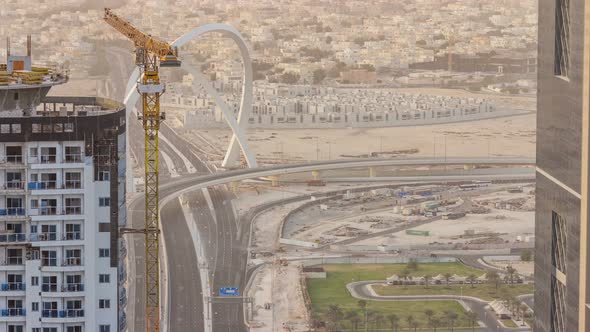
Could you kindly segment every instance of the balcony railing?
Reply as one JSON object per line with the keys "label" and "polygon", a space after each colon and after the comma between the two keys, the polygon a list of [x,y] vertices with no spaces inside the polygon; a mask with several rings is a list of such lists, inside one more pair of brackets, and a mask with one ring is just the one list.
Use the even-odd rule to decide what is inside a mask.
{"label": "balcony railing", "polygon": [[26,234],[24,233],[0,233],[0,243],[15,242],[25,242],[26,240]]}
{"label": "balcony railing", "polygon": [[55,258],[42,258],[41,261],[41,266],[46,267],[53,267],[57,266],[57,259]]}
{"label": "balcony railing", "polygon": [[84,310],[82,309],[67,309],[69,310],[64,310],[59,312],[59,317],[62,318],[66,318],[84,317]]}
{"label": "balcony railing", "polygon": [[47,207],[42,207],[37,209],[39,215],[57,215],[57,207],[55,206],[49,206]]}
{"label": "balcony railing", "polygon": [[55,232],[47,232],[45,233],[34,233],[30,235],[31,242],[32,241],[56,241],[57,239],[57,233]]}
{"label": "balcony railing", "polygon": [[41,163],[56,163],[56,155],[41,155],[40,158]]}
{"label": "balcony railing", "polygon": [[42,310],[42,317],[47,318],[57,318],[59,315],[59,311],[56,309],[51,309],[47,310]]}
{"label": "balcony railing", "polygon": [[26,314],[25,309],[21,308],[11,308],[9,309],[2,309],[1,311],[1,315],[4,317],[23,316]]}
{"label": "balcony railing", "polygon": [[81,206],[66,206],[65,209],[65,214],[68,215],[80,215],[82,214],[82,210]]}
{"label": "balcony railing", "polygon": [[6,265],[23,265],[23,257],[8,257],[5,262]]}
{"label": "balcony railing", "polygon": [[23,162],[23,158],[22,154],[19,154],[15,155],[6,155],[6,162],[9,163],[21,163]]}
{"label": "balcony railing", "polygon": [[84,284],[78,283],[70,283],[68,284],[62,285],[62,292],[80,292],[84,291]]}
{"label": "balcony railing", "polygon": [[82,155],[80,154],[66,154],[64,159],[65,163],[81,163],[82,161]]}
{"label": "balcony railing", "polygon": [[57,284],[42,284],[41,287],[41,291],[44,292],[57,292],[58,290]]}
{"label": "balcony railing", "polygon": [[0,216],[24,216],[25,214],[25,209],[23,208],[8,208],[6,209],[0,209]]}
{"label": "balcony railing", "polygon": [[63,263],[63,266],[81,266],[82,262],[82,259],[79,257],[69,257],[71,258],[66,258]]}
{"label": "balcony railing", "polygon": [[63,240],[69,240],[67,241],[74,240],[82,240],[82,233],[80,232],[66,232],[63,237]]}
{"label": "balcony railing", "polygon": [[1,285],[1,290],[4,291],[25,291],[26,289],[25,283],[19,283],[13,282],[11,283],[5,283]]}
{"label": "balcony railing", "polygon": [[81,181],[79,180],[66,180],[65,183],[65,189],[81,189]]}
{"label": "balcony railing", "polygon": [[27,189],[32,190],[39,190],[56,189],[57,187],[57,182],[55,181],[44,181],[40,182],[28,182],[27,187]]}
{"label": "balcony railing", "polygon": [[25,184],[24,181],[6,181],[4,185],[1,189],[8,190],[20,190],[24,189]]}

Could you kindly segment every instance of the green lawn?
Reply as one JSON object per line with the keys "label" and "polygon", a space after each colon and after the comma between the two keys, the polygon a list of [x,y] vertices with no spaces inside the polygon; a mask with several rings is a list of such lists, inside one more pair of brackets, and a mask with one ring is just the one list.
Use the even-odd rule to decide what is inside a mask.
{"label": "green lawn", "polygon": [[514,297],[520,295],[533,293],[533,284],[522,284],[510,286],[502,284],[496,292],[495,285],[489,284],[481,284],[472,286],[468,285],[459,286],[455,285],[445,286],[447,285],[431,285],[427,288],[422,285],[400,286],[388,286],[376,285],[372,287],[378,295],[394,296],[415,295],[460,295],[476,297],[487,301],[502,298],[504,294],[510,297]]}
{"label": "green lawn", "polygon": [[[339,305],[344,313],[351,310],[355,311],[363,318],[364,314],[357,305],[358,301],[349,294],[346,286],[349,282],[368,280],[383,280],[392,275],[398,273],[406,268],[406,264],[338,264],[323,266],[327,273],[327,279],[308,279],[307,284],[313,307],[313,311],[322,316],[328,309],[329,305]],[[454,325],[466,327],[470,326],[469,322],[463,318],[464,308],[455,301],[410,301],[398,302],[368,301],[368,310],[373,310],[385,316],[393,313],[400,317],[402,326],[407,326],[405,318],[411,314],[420,321],[422,327],[426,327],[426,317],[423,312],[428,309],[433,310],[439,317],[446,311],[454,311],[462,318]],[[459,263],[433,263],[431,264],[420,264],[417,271],[412,272],[412,275],[435,275],[447,273],[463,275],[475,274],[479,276],[485,272],[470,268]],[[342,324],[346,328],[350,328],[350,323],[343,319]],[[387,326],[386,322],[383,327]]]}
{"label": "green lawn", "polygon": [[509,328],[517,328],[519,327],[513,320],[509,319],[502,319],[501,321],[504,325],[505,326]]}

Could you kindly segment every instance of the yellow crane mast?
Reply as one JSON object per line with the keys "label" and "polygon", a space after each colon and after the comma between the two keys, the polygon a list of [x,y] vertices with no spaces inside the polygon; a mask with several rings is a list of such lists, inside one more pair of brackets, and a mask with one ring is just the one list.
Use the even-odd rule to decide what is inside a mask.
{"label": "yellow crane mast", "polygon": [[160,96],[164,91],[164,85],[160,82],[159,67],[180,67],[180,61],[177,56],[177,50],[167,43],[142,32],[127,21],[119,17],[106,7],[104,19],[111,26],[131,40],[135,46],[135,62],[140,70],[141,78],[138,84],[138,91],[141,95],[142,105],[142,111],[139,118],[143,123],[145,144],[145,228],[139,232],[145,233],[146,257],[146,331],[160,331],[159,276],[159,182],[159,148],[158,135],[160,123],[164,118],[164,113],[160,113]]}

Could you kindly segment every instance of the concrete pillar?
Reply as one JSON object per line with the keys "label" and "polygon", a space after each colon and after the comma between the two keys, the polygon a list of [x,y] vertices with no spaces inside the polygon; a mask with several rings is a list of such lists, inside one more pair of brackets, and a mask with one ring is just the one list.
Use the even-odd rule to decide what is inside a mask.
{"label": "concrete pillar", "polygon": [[313,180],[320,180],[321,176],[321,172],[318,170],[314,171],[312,171],[312,174]]}
{"label": "concrete pillar", "polygon": [[369,177],[376,177],[376,169],[373,167],[369,167]]}
{"label": "concrete pillar", "polygon": [[271,183],[272,187],[279,187],[280,185],[280,175],[274,175],[269,177],[271,179]]}

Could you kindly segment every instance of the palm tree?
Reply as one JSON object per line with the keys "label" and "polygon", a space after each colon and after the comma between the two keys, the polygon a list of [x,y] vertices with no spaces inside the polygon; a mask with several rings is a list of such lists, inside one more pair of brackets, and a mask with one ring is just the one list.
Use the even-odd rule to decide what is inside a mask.
{"label": "palm tree", "polygon": [[511,287],[513,287],[515,275],[516,275],[516,269],[515,269],[510,265],[506,267],[507,277],[509,281]]}
{"label": "palm tree", "polygon": [[360,317],[356,316],[358,317],[354,317],[350,319],[349,319],[353,328],[354,331],[357,331],[359,327],[361,321],[362,321]]}
{"label": "palm tree", "polygon": [[400,272],[399,276],[401,280],[402,278],[402,285],[406,285],[405,281],[409,278],[410,272],[409,270],[405,269],[401,271]]}
{"label": "palm tree", "polygon": [[496,284],[495,285],[495,289],[496,293],[497,293],[500,283],[500,278],[498,273],[494,271],[488,271],[486,274],[486,278],[488,282]]}
{"label": "palm tree", "polygon": [[414,316],[411,314],[406,317],[407,324],[408,322],[408,327],[412,327],[412,325],[415,320]]}
{"label": "palm tree", "polygon": [[450,282],[450,277],[451,279],[452,275],[451,273],[446,273],[442,276],[444,276],[447,286],[448,286]]}
{"label": "palm tree", "polygon": [[335,328],[333,329],[336,329],[344,315],[339,305],[330,305],[327,312],[326,316],[328,320],[331,324],[329,324]]}
{"label": "palm tree", "polygon": [[380,314],[376,315],[375,315],[374,319],[375,323],[377,329],[379,329],[383,324],[385,320],[385,317],[382,315],[378,315]]}
{"label": "palm tree", "polygon": [[367,322],[367,301],[365,300],[359,300],[357,303],[357,304],[361,311],[364,316],[364,325],[366,328]]}
{"label": "palm tree", "polygon": [[430,323],[434,315],[434,311],[430,309],[426,309],[424,312],[424,313],[428,320],[428,324],[430,325]]}
{"label": "palm tree", "polygon": [[465,312],[465,314],[466,317],[469,321],[471,323],[472,329],[473,332],[475,331],[475,324],[477,321],[477,313],[476,313],[472,311],[469,311]]}
{"label": "palm tree", "polygon": [[374,322],[377,312],[373,310],[368,310],[366,313],[366,320],[365,322],[366,326],[370,326],[370,323],[373,322]]}
{"label": "palm tree", "polygon": [[357,312],[358,311],[350,310],[345,315],[345,320],[346,318],[349,322],[350,320],[351,325],[355,331],[358,329],[358,325],[360,322],[361,321]]}
{"label": "palm tree", "polygon": [[399,327],[399,322],[400,318],[395,314],[390,314],[387,316],[387,320],[389,321],[392,331],[396,332]]}
{"label": "palm tree", "polygon": [[424,278],[425,284],[425,288],[428,288],[429,284],[432,279],[432,276],[430,275],[426,275],[422,278]]}
{"label": "palm tree", "polygon": [[520,307],[522,303],[522,301],[516,297],[512,299],[512,311],[513,313],[516,312],[516,316],[517,320],[518,320],[520,313]]}
{"label": "palm tree", "polygon": [[477,279],[476,275],[472,274],[470,274],[467,278],[467,279],[469,282],[472,288],[475,287],[474,284],[475,283]]}
{"label": "palm tree", "polygon": [[451,328],[451,331],[454,332],[454,325],[455,323],[458,318],[458,314],[456,312],[452,311],[447,311],[445,314],[447,321],[448,321]]}
{"label": "palm tree", "polygon": [[441,320],[437,317],[433,317],[429,320],[428,325],[429,327],[433,328],[433,332],[436,332],[436,330],[441,324]]}
{"label": "palm tree", "polygon": [[420,326],[420,323],[418,321],[414,321],[410,324],[410,328],[411,326],[414,330],[414,332],[416,332],[418,327]]}

